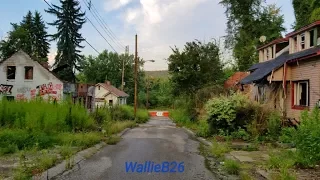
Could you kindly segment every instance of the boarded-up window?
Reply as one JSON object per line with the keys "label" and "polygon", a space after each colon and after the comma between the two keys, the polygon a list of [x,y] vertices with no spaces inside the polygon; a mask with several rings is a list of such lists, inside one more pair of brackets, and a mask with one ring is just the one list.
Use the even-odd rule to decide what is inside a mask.
{"label": "boarded-up window", "polygon": [[33,67],[29,66],[26,66],[25,69],[25,79],[28,80],[32,80],[33,78]]}
{"label": "boarded-up window", "polygon": [[16,66],[7,66],[7,79],[10,80],[14,80],[15,78],[16,70]]}

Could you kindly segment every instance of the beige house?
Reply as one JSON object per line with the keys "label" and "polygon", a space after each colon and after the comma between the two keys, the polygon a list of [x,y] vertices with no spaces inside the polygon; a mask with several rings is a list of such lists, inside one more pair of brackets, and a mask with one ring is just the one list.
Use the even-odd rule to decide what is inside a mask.
{"label": "beige house", "polygon": [[310,110],[316,106],[320,101],[320,20],[293,32],[288,34],[287,34],[285,38],[278,39],[259,48],[259,63],[249,67],[250,75],[240,81],[241,84],[251,84],[252,88],[252,98],[260,102],[272,104],[276,109],[282,111],[283,115],[291,119],[299,119],[301,111],[306,109]]}
{"label": "beige house", "polygon": [[108,81],[104,83],[100,83],[96,84],[95,89],[95,106],[98,107],[106,106],[123,105],[127,104],[127,98],[129,95],[113,86],[112,86],[110,81]]}

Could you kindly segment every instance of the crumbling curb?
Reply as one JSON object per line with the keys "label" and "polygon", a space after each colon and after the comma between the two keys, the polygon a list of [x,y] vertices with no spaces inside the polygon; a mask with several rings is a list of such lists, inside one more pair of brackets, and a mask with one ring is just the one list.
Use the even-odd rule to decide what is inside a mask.
{"label": "crumbling curb", "polygon": [[[48,180],[53,178],[66,172],[70,171],[70,170],[66,168],[67,161],[65,160],[59,164],[49,169],[44,172],[39,176],[33,176],[33,179],[36,180]],[[92,147],[81,151],[77,153],[74,157],[73,162],[74,166],[80,166],[80,164],[79,163],[84,160],[87,159],[88,154],[93,154],[108,144],[104,143],[106,142],[101,142]],[[121,132],[117,134],[117,136],[122,137],[126,132],[130,130],[130,128],[126,128]]]}

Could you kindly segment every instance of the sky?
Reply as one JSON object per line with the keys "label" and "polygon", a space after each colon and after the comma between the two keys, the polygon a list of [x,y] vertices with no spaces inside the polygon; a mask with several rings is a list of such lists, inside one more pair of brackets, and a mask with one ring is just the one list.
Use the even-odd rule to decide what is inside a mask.
{"label": "sky", "polygon": [[[178,48],[182,49],[185,43],[197,39],[203,41],[210,41],[214,38],[219,40],[225,35],[226,25],[225,9],[218,3],[221,0],[91,0],[92,4],[92,12],[88,10],[85,2],[90,0],[77,0],[80,2],[82,10],[86,12],[87,19],[90,19],[103,36],[103,38],[88,21],[81,30],[83,37],[96,49],[100,52],[106,49],[109,51],[115,51],[122,54],[125,50],[123,46],[129,46],[130,53],[134,54],[135,44],[135,34],[138,34],[138,55],[145,60],[155,60],[155,62],[146,62],[144,70],[166,70],[168,65],[166,60],[171,53],[171,47],[177,46]],[[55,20],[54,16],[43,11],[49,7],[43,0],[1,0],[0,13],[0,39],[6,37],[6,33],[12,29],[10,23],[19,23],[29,10],[34,11],[39,11],[42,15],[45,22],[49,23]],[[295,21],[291,0],[266,0],[267,4],[276,3],[284,16],[286,30],[285,34],[292,31],[292,25]],[[102,28],[92,14],[94,8],[98,12],[109,29]],[[83,41],[85,48],[81,50],[84,55],[98,55],[96,51]],[[49,61],[52,65],[56,52],[56,42],[51,42],[51,46],[49,56]],[[56,28],[48,25],[48,33],[56,33]],[[46,0],[50,3],[59,5],[59,0]],[[112,36],[106,33],[111,30]],[[223,54],[229,54],[226,50]]]}

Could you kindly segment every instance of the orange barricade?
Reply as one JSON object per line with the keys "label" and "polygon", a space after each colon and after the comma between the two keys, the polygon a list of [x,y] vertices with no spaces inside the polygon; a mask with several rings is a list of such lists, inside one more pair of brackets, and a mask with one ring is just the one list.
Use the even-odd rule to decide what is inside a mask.
{"label": "orange barricade", "polygon": [[150,111],[149,114],[151,117],[169,117],[169,112],[167,111]]}

